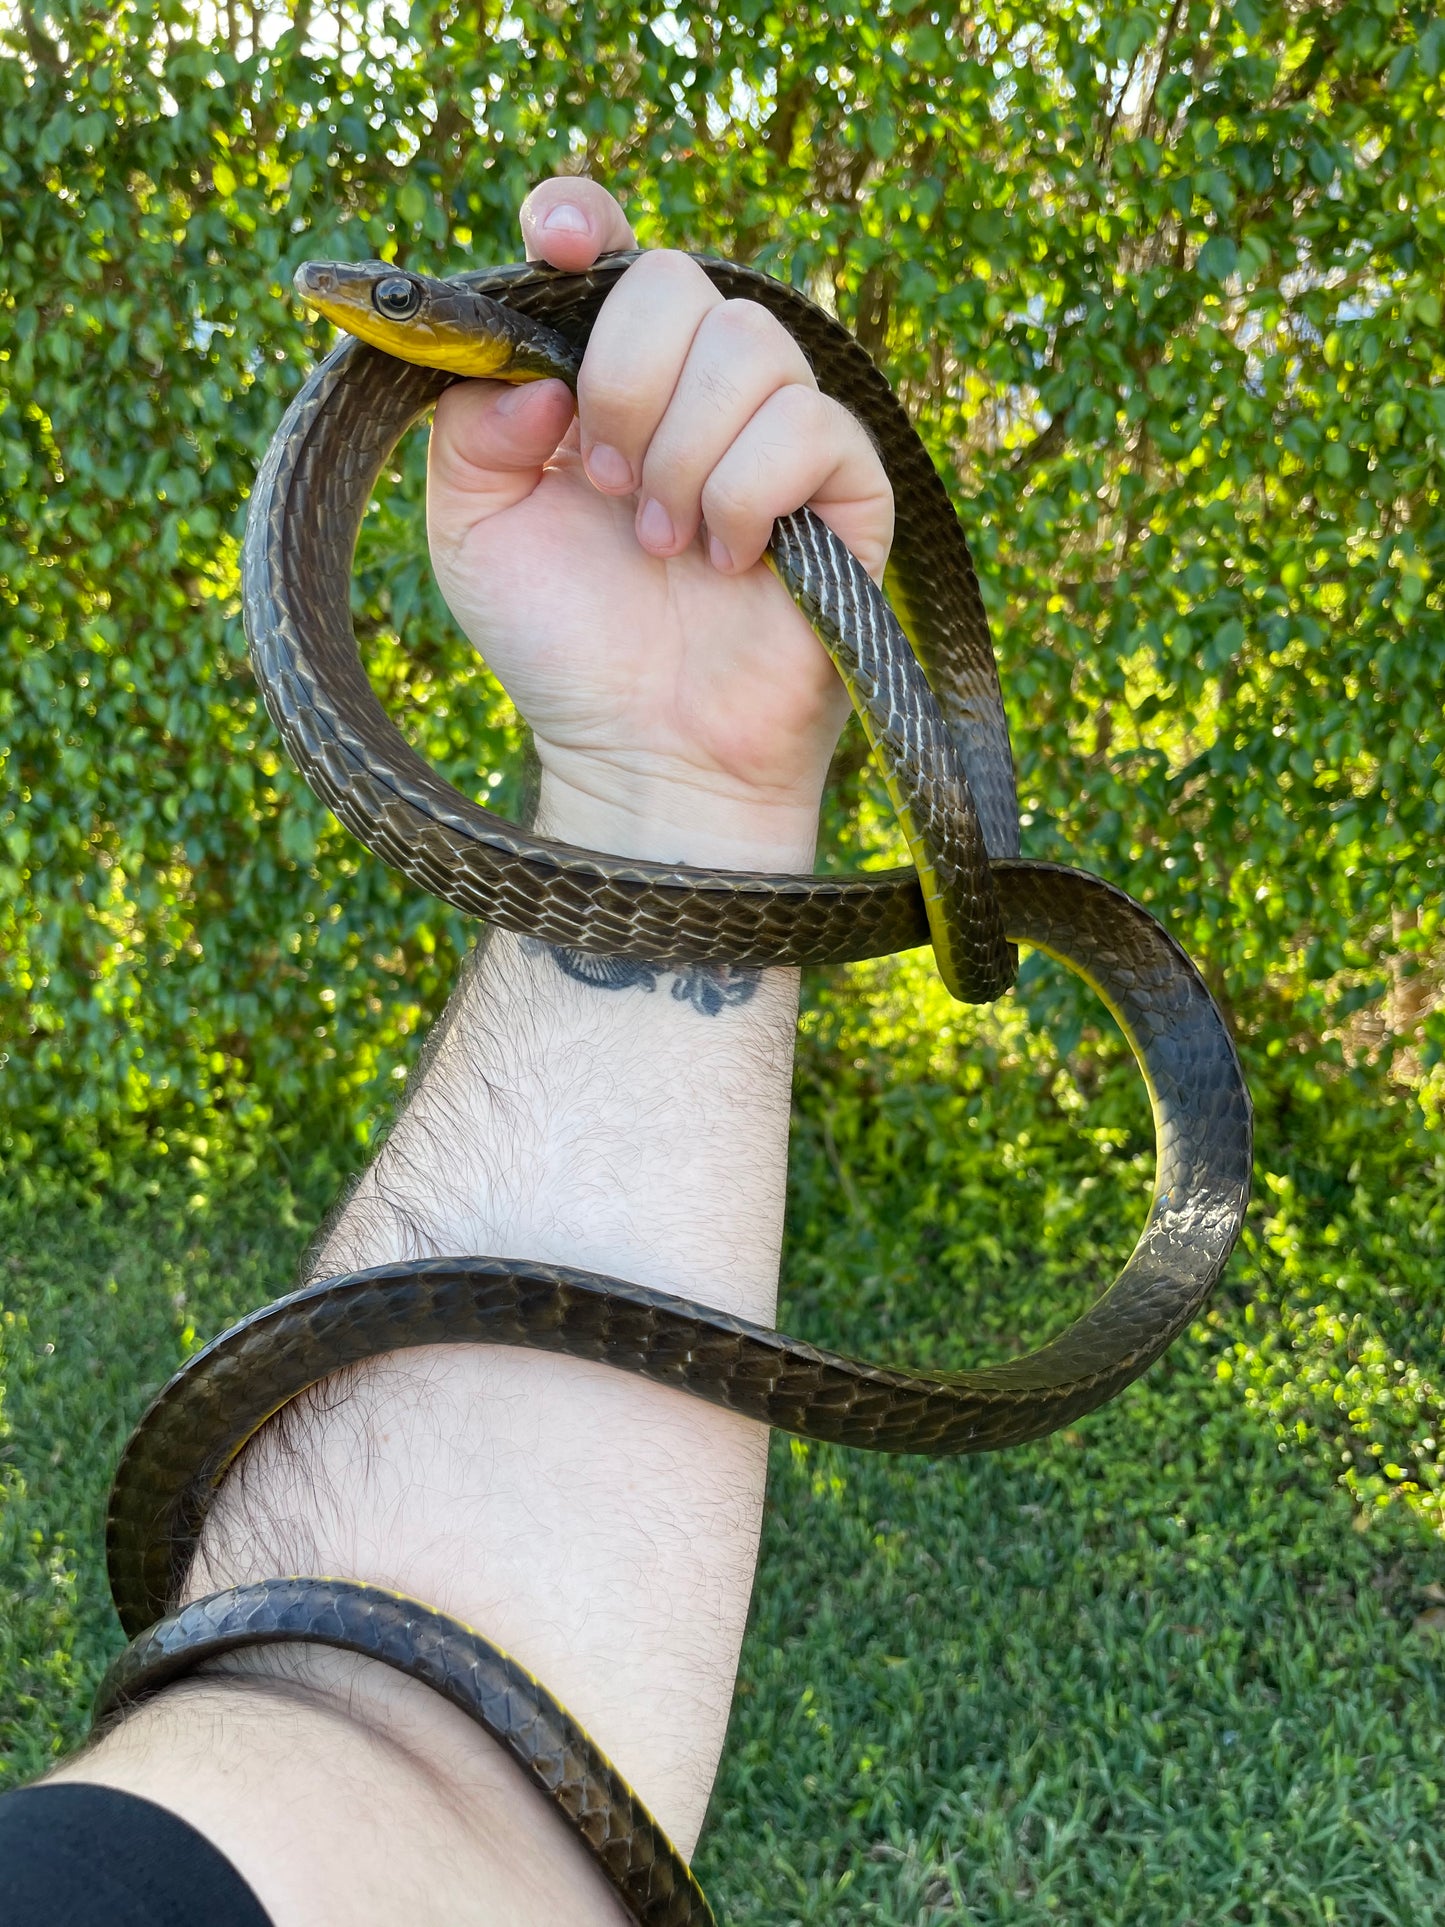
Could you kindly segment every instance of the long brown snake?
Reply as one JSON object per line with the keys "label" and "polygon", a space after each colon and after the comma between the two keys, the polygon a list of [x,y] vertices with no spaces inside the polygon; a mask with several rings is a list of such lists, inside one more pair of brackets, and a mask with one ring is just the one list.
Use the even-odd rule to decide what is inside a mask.
{"label": "long brown snake", "polygon": [[689,1870],[645,1808],[545,1688],[479,1634],[411,1600],[343,1579],[287,1577],[215,1594],[175,1610],[212,1494],[247,1441],[275,1410],[338,1368],[396,1348],[451,1342],[532,1346],[611,1364],[808,1438],[892,1452],[969,1453],[1040,1437],[1096,1408],[1144,1372],[1200,1310],[1238,1236],[1249,1192],[1250,1105],[1227,1027],[1196,969],[1158,923],[1120,891],[1080,870],[1020,858],[1012,760],[986,620],[963,533],[929,457],[881,374],[842,326],[790,288],[748,268],[702,259],[720,291],[757,300],[783,321],[810,357],[820,387],[849,406],[875,437],[895,492],[898,519],[887,587],[907,632],[846,549],[805,509],[776,525],[770,560],[827,645],[877,751],[919,869],[849,878],[745,875],[620,861],[525,834],[459,794],[411,750],[370,690],[348,612],[354,537],[380,468],[401,435],[461,373],[572,380],[600,304],[633,255],[613,255],[579,274],[519,263],[436,282],[383,265],[309,264],[297,284],[312,304],[400,350],[454,357],[431,367],[346,338],[309,377],[274,436],[252,497],[244,556],[244,609],[257,681],[289,751],[314,788],[370,850],[466,912],[551,943],[668,963],[838,963],[931,941],[950,989],[974,1002],[998,996],[1012,980],[1014,943],[1042,948],[1088,980],[1124,1030],[1149,1087],[1156,1128],[1157,1180],[1145,1229],[1119,1277],[1067,1331],[1036,1352],[989,1369],[936,1376],[846,1359],[679,1297],[569,1268],[477,1256],[393,1264],[311,1285],[253,1314],[187,1362],[143,1417],[118,1468],[108,1519],[109,1574],[120,1618],[132,1641],[110,1669],[96,1704],[100,1721],[219,1653],[277,1641],[324,1643],[375,1657],[429,1683],[475,1717],[570,1820],[634,1919],[658,1927],[713,1919]]}

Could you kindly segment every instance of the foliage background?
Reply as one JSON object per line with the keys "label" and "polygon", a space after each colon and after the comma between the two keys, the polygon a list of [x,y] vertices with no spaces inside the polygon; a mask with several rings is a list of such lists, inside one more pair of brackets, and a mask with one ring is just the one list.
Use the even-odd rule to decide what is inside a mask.
{"label": "foliage background", "polygon": [[[516,253],[515,211],[531,182],[558,167],[593,172],[623,193],[644,239],[752,258],[833,306],[889,367],[952,484],[989,599],[1020,770],[1028,853],[1083,862],[1151,904],[1203,965],[1233,1024],[1259,1109],[1257,1202],[1230,1282],[1168,1370],[1087,1434],[1135,1455],[1125,1419],[1155,1428],[1138,1516],[1176,1505],[1157,1482],[1210,1424],[1236,1442],[1194,1470],[1226,1489],[1213,1582],[1251,1628],[1269,1555],[1229,1506],[1259,1507],[1287,1541],[1285,1491],[1312,1494],[1293,1613],[1314,1587],[1364,1597],[1365,1568],[1427,1673],[1441,1571],[1445,1204],[1440,919],[1445,216],[1445,23],[1425,5],[1102,0],[949,8],[748,1],[657,11],[593,4],[189,6],[12,0],[0,6],[0,1144],[12,1227],[7,1536],[15,1596],[14,1665],[22,1759],[73,1730],[80,1690],[108,1639],[93,1538],[74,1531],[147,1387],[241,1300],[129,1271],[121,1366],[73,1491],[14,1413],[63,1436],[97,1394],[90,1364],[40,1390],[58,1330],[93,1361],[96,1293],[121,1274],[98,1226],[115,1215],[204,1271],[232,1248],[290,1258],[289,1233],[256,1230],[255,1186],[289,1199],[297,1241],[386,1112],[469,933],[359,852],[283,762],[248,673],[236,599],[238,541],[257,457],[322,337],[288,299],[291,270],[308,255],[383,255],[439,272]],[[946,1009],[915,959],[813,985],[800,1062],[789,1322],[817,1338],[916,1355],[939,1326],[957,1359],[1036,1338],[1096,1285],[1148,1192],[1148,1122],[1116,1043],[1085,997],[1038,966],[998,1014]],[[503,694],[469,663],[430,582],[417,517],[425,443],[413,437],[370,520],[357,566],[356,617],[376,684],[421,747],[463,784],[514,801],[519,733]],[[891,832],[873,779],[845,740],[825,862],[883,860]],[[1240,1891],[1238,1919],[1377,1918],[1296,1861],[1274,1900]],[[1089,1918],[1185,1919],[1111,1869],[1086,1891]],[[1024,1889],[1003,1875],[979,1919],[1048,1918],[1045,1828]],[[1086,1503],[1048,1446],[1012,1461],[1055,1510]],[[1150,1588],[1115,1533],[1106,1551],[1124,1625]],[[1407,1841],[1440,1775],[1419,1755],[1390,1836]],[[749,1677],[764,1683],[781,1579],[765,1577]],[[802,1493],[876,1487],[881,1473],[808,1469]],[[1358,1644],[1361,1720],[1393,1700]],[[973,1905],[924,1867],[916,1908]],[[1222,1469],[1235,1450],[1257,1471],[1256,1500]],[[1006,1472],[957,1498],[1005,1505]],[[282,1283],[236,1262],[257,1303]],[[1270,1861],[1246,1827],[1235,1860]],[[1408,1918],[1411,1869],[1387,1904]],[[79,1240],[69,1283],[50,1260]]]}

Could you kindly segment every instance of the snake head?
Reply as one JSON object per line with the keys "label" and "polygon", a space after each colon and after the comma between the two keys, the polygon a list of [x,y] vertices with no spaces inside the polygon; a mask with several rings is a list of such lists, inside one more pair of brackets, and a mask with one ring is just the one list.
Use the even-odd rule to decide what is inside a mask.
{"label": "snake head", "polygon": [[379,261],[356,263],[315,261],[302,264],[294,278],[295,293],[308,305],[343,330],[400,360],[445,370],[459,376],[522,382],[558,377],[575,388],[579,356],[562,336],[456,281],[444,281]]}

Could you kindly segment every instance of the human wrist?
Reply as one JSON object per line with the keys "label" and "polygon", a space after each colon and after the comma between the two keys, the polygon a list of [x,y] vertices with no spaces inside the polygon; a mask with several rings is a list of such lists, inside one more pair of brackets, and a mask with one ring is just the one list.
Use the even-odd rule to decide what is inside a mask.
{"label": "human wrist", "polygon": [[811,871],[816,845],[819,797],[804,784],[801,794],[759,790],[749,794],[731,786],[696,784],[609,766],[582,765],[579,758],[563,772],[544,764],[536,821],[540,834],[615,857],[727,870],[785,874]]}

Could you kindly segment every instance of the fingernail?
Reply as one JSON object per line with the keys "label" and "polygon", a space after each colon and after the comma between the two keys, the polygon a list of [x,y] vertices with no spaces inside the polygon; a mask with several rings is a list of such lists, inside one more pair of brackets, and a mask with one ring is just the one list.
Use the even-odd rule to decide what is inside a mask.
{"label": "fingernail", "polygon": [[731,571],[733,564],[730,552],[714,535],[709,537],[709,555],[713,568],[723,572]]}
{"label": "fingernail", "polygon": [[675,541],[675,532],[671,518],[664,506],[658,501],[650,498],[643,506],[638,519],[637,528],[638,536],[643,545],[655,551],[672,547]]}
{"label": "fingernail", "polygon": [[564,201],[553,206],[546,214],[541,224],[543,229],[557,232],[584,233],[588,231],[590,224],[582,210],[574,204]]}
{"label": "fingernail", "polygon": [[618,449],[606,444],[594,444],[585,457],[586,469],[593,482],[601,489],[622,491],[634,487],[632,465]]}
{"label": "fingernail", "polygon": [[503,416],[512,416],[524,407],[535,384],[529,383],[518,383],[507,386],[497,399],[494,405],[496,413]]}

